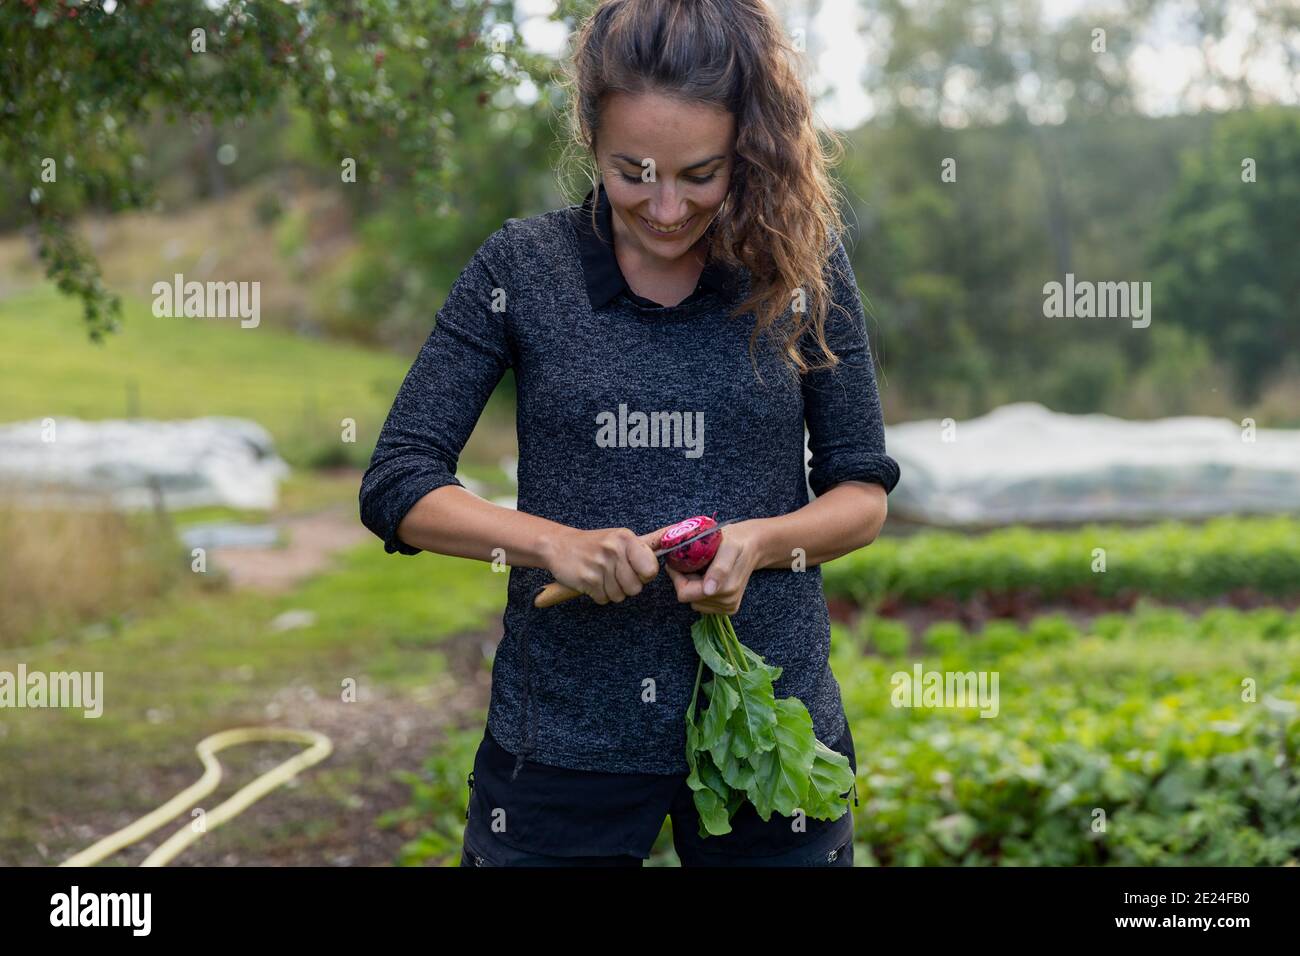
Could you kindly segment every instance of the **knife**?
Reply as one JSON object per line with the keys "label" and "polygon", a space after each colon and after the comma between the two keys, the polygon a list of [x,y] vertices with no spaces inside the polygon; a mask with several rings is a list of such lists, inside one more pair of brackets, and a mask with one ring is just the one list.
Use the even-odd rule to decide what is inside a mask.
{"label": "knife", "polygon": [[[562,584],[557,581],[549,584],[539,593],[534,601],[534,606],[538,608],[550,607],[582,595],[583,592],[577,591]],[[653,552],[657,558],[687,546],[700,539],[708,536],[735,522],[730,520],[696,533],[672,546],[665,548],[658,549]]]}

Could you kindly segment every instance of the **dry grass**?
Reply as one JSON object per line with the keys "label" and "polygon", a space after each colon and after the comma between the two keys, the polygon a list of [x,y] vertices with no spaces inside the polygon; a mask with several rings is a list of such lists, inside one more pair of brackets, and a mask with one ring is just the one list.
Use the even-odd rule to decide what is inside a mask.
{"label": "dry grass", "polygon": [[65,635],[69,629],[124,613],[138,603],[161,594],[180,577],[183,556],[153,516],[122,514],[91,502],[82,507],[33,506],[7,495],[0,497],[0,621],[0,647],[26,645]]}

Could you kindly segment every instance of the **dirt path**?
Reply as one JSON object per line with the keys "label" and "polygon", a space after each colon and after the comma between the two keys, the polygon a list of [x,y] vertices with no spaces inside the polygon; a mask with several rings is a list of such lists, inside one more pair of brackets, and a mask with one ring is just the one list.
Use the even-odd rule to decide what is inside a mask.
{"label": "dirt path", "polygon": [[280,530],[286,542],[283,548],[213,548],[209,553],[213,567],[229,575],[232,586],[270,593],[286,591],[313,574],[325,569],[334,555],[371,537],[370,533],[358,520],[355,509],[340,505],[311,513],[276,518],[270,523]]}

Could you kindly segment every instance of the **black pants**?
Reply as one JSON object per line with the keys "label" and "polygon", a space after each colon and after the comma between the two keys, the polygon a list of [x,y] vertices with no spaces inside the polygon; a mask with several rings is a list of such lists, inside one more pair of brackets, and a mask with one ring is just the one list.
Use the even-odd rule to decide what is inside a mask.
{"label": "black pants", "polygon": [[[854,821],[851,807],[836,821],[797,821],[775,813],[765,823],[748,801],[744,802],[731,820],[732,832],[722,836],[701,837],[692,793],[683,776],[665,779],[671,789],[673,778],[680,781],[671,793],[668,815],[671,820],[674,848],[683,866],[796,867],[819,866],[852,866]],[[493,783],[502,779],[502,772],[494,766],[493,755],[506,757],[488,734],[475,759],[475,773],[469,777],[470,797],[460,866],[641,866],[661,828],[664,816],[662,798],[648,792],[645,805],[618,811],[625,819],[639,816],[645,825],[638,827],[644,846],[629,847],[616,855],[567,856],[535,852],[521,848],[517,839],[508,842],[492,827],[492,812],[483,800],[475,800],[474,776]],[[584,800],[584,781],[593,777],[578,771],[565,771],[565,804]],[[834,748],[848,755],[856,771],[856,761],[850,732]],[[527,787],[531,765],[527,765],[510,788]],[[529,816],[535,823],[551,819],[546,813],[530,806]],[[554,785],[546,797],[555,806]],[[557,819],[557,826],[573,825]]]}

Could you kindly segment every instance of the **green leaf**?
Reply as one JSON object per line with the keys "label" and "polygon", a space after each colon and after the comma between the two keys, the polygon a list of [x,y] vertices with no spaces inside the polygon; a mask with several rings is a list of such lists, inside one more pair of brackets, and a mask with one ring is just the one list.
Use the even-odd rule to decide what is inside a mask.
{"label": "green leaf", "polygon": [[690,771],[688,778],[688,784],[691,777],[697,774],[698,753],[700,749],[700,736],[698,728],[688,715],[686,722],[686,740],[685,755]]}
{"label": "green leaf", "polygon": [[765,821],[769,820],[773,811],[790,817],[801,804],[809,791],[809,779],[815,758],[816,740],[810,715],[804,705],[797,698],[786,698],[776,702],[774,735],[777,743],[771,750],[759,752],[750,756],[756,779],[747,792],[759,815]]}
{"label": "green leaf", "polygon": [[748,759],[738,757],[730,747],[725,746],[710,752],[712,759],[719,770],[725,782],[734,790],[745,791],[754,784],[754,771]]}
{"label": "green leaf", "polygon": [[927,827],[928,832],[945,851],[954,856],[959,856],[967,850],[978,831],[978,825],[973,818],[963,813],[955,813],[933,821]]}
{"label": "green leaf", "polygon": [[687,710],[686,717],[686,723],[691,723],[694,719],[699,688],[703,670],[703,663],[701,660],[697,666],[697,673],[694,684],[692,698]]}
{"label": "green leaf", "polygon": [[766,663],[760,655],[742,643],[740,647],[746,661],[751,668],[758,668],[766,674],[773,683],[784,673],[781,667]]}
{"label": "green leaf", "polygon": [[709,705],[700,718],[700,746],[708,750],[716,750],[720,755],[724,743],[730,736],[727,727],[728,720],[740,703],[741,697],[740,692],[734,685],[735,679],[716,676],[706,686],[709,697]]}
{"label": "green leaf", "polygon": [[686,781],[689,787],[694,791],[704,790],[708,788],[707,784],[702,780],[699,774],[699,754],[703,751],[697,751],[688,745],[687,754],[687,760],[689,768],[689,772]]}
{"label": "green leaf", "polygon": [[719,769],[706,751],[702,751],[698,762],[699,770],[699,778],[724,801],[729,800],[732,794],[732,790],[723,777]]}
{"label": "green leaf", "polygon": [[714,791],[707,788],[694,791],[693,796],[695,806],[700,819],[700,837],[723,835],[731,831],[728,811],[725,803]]}
{"label": "green leaf", "polygon": [[733,817],[746,798],[744,789],[732,789],[730,796],[727,802],[727,810],[729,819]]}
{"label": "green leaf", "polygon": [[738,674],[739,702],[727,722],[733,733],[731,748],[737,758],[744,759],[758,752],[770,750],[776,745],[775,728],[777,720],[776,703],[771,680],[765,672],[756,669]]}
{"label": "green leaf", "polygon": [[717,622],[710,620],[711,615],[702,615],[691,627],[692,639],[698,655],[715,674],[726,676],[736,676],[736,670],[727,659],[720,640],[716,633]]}
{"label": "green leaf", "polygon": [[813,819],[836,820],[849,808],[845,795],[853,786],[854,774],[847,756],[833,750],[818,740],[815,744],[815,757],[810,773],[809,790],[803,806],[806,815]]}

